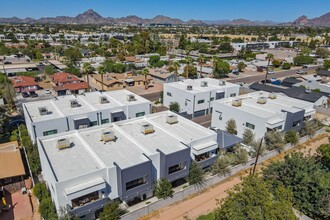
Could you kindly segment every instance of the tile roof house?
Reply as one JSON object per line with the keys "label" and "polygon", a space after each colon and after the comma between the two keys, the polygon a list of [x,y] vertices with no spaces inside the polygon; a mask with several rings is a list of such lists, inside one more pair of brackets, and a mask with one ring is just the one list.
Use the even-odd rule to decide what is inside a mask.
{"label": "tile roof house", "polygon": [[88,83],[82,81],[77,77],[71,74],[62,72],[63,73],[56,73],[50,77],[55,85],[53,89],[58,95],[75,94],[80,94],[86,91],[89,87]]}
{"label": "tile roof house", "polygon": [[77,77],[69,73],[62,72],[60,73],[56,73],[50,77],[55,84],[57,86],[61,86],[68,83],[75,83],[80,82],[80,79]]}
{"label": "tile roof house", "polygon": [[20,93],[21,92],[26,92],[38,90],[39,86],[39,85],[35,80],[33,77],[23,76],[17,76],[11,79],[13,86],[16,90],[16,91]]}

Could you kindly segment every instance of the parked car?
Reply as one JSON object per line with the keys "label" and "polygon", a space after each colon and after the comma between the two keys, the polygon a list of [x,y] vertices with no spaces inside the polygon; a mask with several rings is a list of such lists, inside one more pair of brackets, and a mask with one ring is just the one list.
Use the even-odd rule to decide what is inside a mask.
{"label": "parked car", "polygon": [[298,71],[295,73],[300,74],[302,75],[307,74],[307,71],[300,69],[301,70],[296,70]]}
{"label": "parked car", "polygon": [[23,92],[21,93],[23,98],[27,98],[31,96],[26,92]]}
{"label": "parked car", "polygon": [[51,94],[51,91],[49,89],[45,89],[44,92],[46,94]]}
{"label": "parked car", "polygon": [[30,91],[29,93],[30,97],[34,98],[39,96],[38,95],[35,91]]}
{"label": "parked car", "polygon": [[239,69],[233,69],[231,72],[232,74],[239,75]]}
{"label": "parked car", "polygon": [[273,74],[276,73],[272,70],[269,70],[268,73],[269,74]]}
{"label": "parked car", "polygon": [[281,80],[280,80],[276,78],[273,78],[269,81],[271,81],[271,84],[277,85],[281,85],[282,84]]}

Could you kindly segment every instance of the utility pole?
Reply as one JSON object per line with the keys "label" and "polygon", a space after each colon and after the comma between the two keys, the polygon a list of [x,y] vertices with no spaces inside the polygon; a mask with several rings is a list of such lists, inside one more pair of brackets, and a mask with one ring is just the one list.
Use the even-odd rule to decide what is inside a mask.
{"label": "utility pole", "polygon": [[256,168],[258,161],[262,145],[263,141],[263,139],[261,139],[259,146],[257,150],[256,160],[255,160],[253,169],[252,174],[253,176],[255,174]]}

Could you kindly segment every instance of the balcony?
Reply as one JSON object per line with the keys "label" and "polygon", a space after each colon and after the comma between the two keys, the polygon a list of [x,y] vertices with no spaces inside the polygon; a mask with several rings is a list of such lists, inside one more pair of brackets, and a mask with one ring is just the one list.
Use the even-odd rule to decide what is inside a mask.
{"label": "balcony", "polygon": [[73,215],[80,216],[90,214],[91,212],[95,212],[96,210],[100,209],[111,200],[107,197],[103,197],[105,198],[96,199],[98,200],[91,201],[80,206],[77,206],[73,208],[69,206],[68,208],[68,212]]}
{"label": "balcony", "polygon": [[195,160],[197,163],[201,168],[205,168],[209,166],[213,165],[213,164],[217,159],[217,155],[215,154],[210,155],[212,156],[202,156],[201,158],[201,155],[197,156],[195,156]]}

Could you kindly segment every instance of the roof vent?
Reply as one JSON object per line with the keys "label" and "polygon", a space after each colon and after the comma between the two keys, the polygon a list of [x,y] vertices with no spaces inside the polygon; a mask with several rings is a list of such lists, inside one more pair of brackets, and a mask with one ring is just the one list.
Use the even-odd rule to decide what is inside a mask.
{"label": "roof vent", "polygon": [[79,104],[77,100],[75,98],[74,100],[70,100],[71,109],[72,108],[80,107],[79,106]]}
{"label": "roof vent", "polygon": [[201,81],[201,87],[207,87],[208,86],[208,82],[206,81]]}
{"label": "roof vent", "polygon": [[40,115],[47,115],[48,113],[47,107],[39,107],[39,111]]}
{"label": "roof vent", "polygon": [[266,104],[267,100],[267,97],[261,96],[263,97],[259,97],[257,101],[257,103],[262,104]]}
{"label": "roof vent", "polygon": [[240,107],[242,104],[242,100],[240,99],[236,99],[232,101],[232,106],[236,107]]}
{"label": "roof vent", "polygon": [[277,97],[278,96],[274,93],[270,93],[268,97],[270,99],[276,99]]}
{"label": "roof vent", "polygon": [[134,95],[133,94],[129,94],[128,96],[127,94],[127,99],[129,102],[134,101],[136,101],[136,99]]}
{"label": "roof vent", "polygon": [[167,115],[166,118],[166,122],[169,124],[173,124],[178,123],[178,116],[176,115]]}
{"label": "roof vent", "polygon": [[194,88],[193,87],[192,85],[187,85],[187,90],[190,91]]}
{"label": "roof vent", "polygon": [[153,133],[156,131],[153,129],[153,125],[152,125],[148,123],[144,123],[146,124],[142,124],[141,127],[141,132],[146,135],[152,133]]}
{"label": "roof vent", "polygon": [[68,139],[66,138],[61,138],[63,139],[58,139],[57,142],[57,148],[61,150],[64,149],[68,148],[70,147],[70,143]]}
{"label": "roof vent", "polygon": [[226,82],[221,80],[219,82],[220,87],[221,86],[225,86],[226,84]]}
{"label": "roof vent", "polygon": [[113,131],[110,129],[106,129],[102,130],[101,136],[101,140],[105,142],[107,142],[115,140],[115,136]]}
{"label": "roof vent", "polygon": [[102,104],[109,103],[108,99],[104,96],[100,96],[99,98],[99,102]]}

